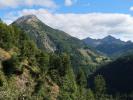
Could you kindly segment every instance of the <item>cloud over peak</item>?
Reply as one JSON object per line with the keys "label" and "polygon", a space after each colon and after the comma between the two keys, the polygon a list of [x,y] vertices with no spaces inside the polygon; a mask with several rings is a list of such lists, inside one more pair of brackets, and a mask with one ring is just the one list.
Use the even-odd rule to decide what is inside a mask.
{"label": "cloud over peak", "polygon": [[[54,28],[62,30],[66,32],[75,37],[82,39],[87,37],[98,38],[102,38],[108,35],[111,35],[117,37],[115,38],[120,38],[123,40],[133,40],[133,18],[132,16],[127,14],[111,13],[88,13],[84,14],[68,13],[52,13],[48,11],[45,9],[25,9],[17,12],[18,16],[16,16],[16,15],[16,11],[15,14],[10,14],[10,16],[15,16],[14,18],[20,16],[29,14],[33,14],[37,15],[40,20],[41,20],[46,24]],[[9,17],[8,21],[10,19]],[[8,14],[7,16],[9,16]],[[12,18],[14,17],[10,17]]]}

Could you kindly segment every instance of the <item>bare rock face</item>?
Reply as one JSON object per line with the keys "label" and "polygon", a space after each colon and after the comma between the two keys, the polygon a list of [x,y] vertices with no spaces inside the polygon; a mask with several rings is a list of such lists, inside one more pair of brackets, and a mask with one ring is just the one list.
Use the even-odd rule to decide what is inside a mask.
{"label": "bare rock face", "polygon": [[13,24],[17,25],[18,26],[27,33],[28,33],[29,37],[37,44],[38,48],[43,49],[41,50],[45,50],[49,52],[54,52],[56,49],[55,45],[49,38],[46,33],[45,29],[43,29],[41,24],[43,23],[34,15],[27,15],[22,17],[21,17],[14,22]]}
{"label": "bare rock face", "polygon": [[33,21],[36,22],[34,21],[38,21],[38,18],[34,15],[27,15],[25,16],[24,16],[20,18],[15,21],[17,24],[21,24],[23,22],[28,22],[29,23]]}

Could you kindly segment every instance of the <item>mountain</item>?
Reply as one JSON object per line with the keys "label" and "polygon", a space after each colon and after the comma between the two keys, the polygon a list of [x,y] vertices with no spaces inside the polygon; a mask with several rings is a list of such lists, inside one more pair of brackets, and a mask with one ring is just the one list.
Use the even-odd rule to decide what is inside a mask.
{"label": "mountain", "polygon": [[[75,74],[73,70],[73,68],[69,54],[64,53],[60,53],[46,52],[45,50],[41,49],[38,48],[35,42],[28,34],[13,25],[9,25],[9,26],[3,23],[0,23],[0,76],[0,100],[79,100],[77,99],[83,100],[87,100],[91,98],[86,96],[87,95],[92,94],[93,96],[93,92],[87,89],[86,86],[86,78],[84,72],[82,71],[78,74],[78,78]],[[79,83],[84,83],[82,84]]]}
{"label": "mountain", "polygon": [[75,67],[80,66],[92,65],[96,66],[99,63],[101,63],[105,61],[106,59],[107,58],[103,56],[98,53],[94,50],[90,48],[82,41],[76,38],[71,36],[64,32],[56,29],[54,29],[40,21],[35,15],[29,15],[21,17],[11,24],[20,28],[27,33],[30,38],[37,44],[38,48],[40,48],[42,50],[51,52],[55,52],[59,53],[64,52],[68,53],[71,57],[72,61],[72,63]]}
{"label": "mountain", "polygon": [[113,94],[117,93],[128,94],[132,93],[133,88],[132,83],[133,85],[133,65],[132,67],[133,63],[133,54],[129,54],[131,55],[128,55],[121,57],[114,61],[109,63],[109,64],[103,66],[94,73],[92,77],[94,77],[91,79],[95,79],[93,78],[98,75],[102,75],[104,78],[106,82],[107,90],[109,93],[113,93]]}
{"label": "mountain", "polygon": [[[37,96],[39,92],[44,98],[48,97],[46,95],[51,94],[50,99],[55,97],[57,93],[58,95],[58,87],[59,87],[47,74],[47,78],[41,73],[45,71],[41,69],[44,67],[44,65],[42,65],[37,57],[38,54],[42,53],[36,46],[34,42],[30,40],[28,36],[23,32],[19,29],[15,27],[6,25],[7,24],[1,23],[0,24],[0,32],[1,30],[0,37],[0,89],[0,98],[1,100],[5,99],[16,100],[23,99],[25,98],[29,100],[34,97],[35,98],[41,100],[42,97],[41,96]],[[57,87],[56,88],[57,92],[52,94],[49,92],[48,94],[47,90],[48,90],[48,87],[53,88]],[[42,90],[45,94],[46,93],[44,96],[43,92],[42,95],[41,93]],[[46,59],[46,56],[41,56],[45,59]],[[52,89],[49,89],[49,91],[53,92],[52,91]],[[45,67],[46,69],[46,64],[44,61],[45,65]],[[52,84],[52,86],[48,85],[51,84]],[[45,90],[43,89],[44,87],[45,89]]]}
{"label": "mountain", "polygon": [[[87,84],[87,80],[86,76],[81,65],[76,75],[74,72],[72,62],[78,63],[82,59],[84,59],[84,62],[89,63],[100,64],[105,58],[104,59],[96,53],[87,47],[83,48],[78,45],[73,41],[76,41],[82,43],[81,41],[70,36],[63,32],[59,31],[57,31],[61,33],[55,33],[55,35],[62,36],[58,38],[58,37],[55,36],[55,38],[59,39],[54,41],[46,35],[49,33],[43,33],[43,31],[48,29],[37,30],[35,26],[33,29],[32,25],[36,26],[36,20],[38,23],[38,19],[34,16],[28,16],[28,21],[33,24],[23,26],[24,30],[26,26],[27,31],[25,31],[19,28],[14,25],[7,25],[3,23],[0,23],[0,100],[94,100],[95,96],[91,90],[86,88]],[[65,53],[60,50],[61,48],[56,47],[56,42],[55,41],[57,41],[59,46],[60,44],[58,43],[63,43],[63,45],[67,44],[69,48],[73,46],[71,53],[70,51],[71,49],[66,48],[66,53]],[[42,36],[42,35],[47,37],[49,41],[42,42],[41,41],[42,45],[41,48],[40,45],[35,40],[39,38],[33,36]],[[52,52],[53,49],[47,48],[47,46],[42,43],[46,44],[44,42],[51,43],[55,46],[58,51]],[[27,16],[25,17],[21,17],[23,18],[17,22],[22,22],[27,20]],[[86,68],[93,68],[95,66],[90,66],[86,65]],[[44,27],[44,24],[39,23],[42,24],[36,27]],[[33,31],[32,36],[31,36],[30,32],[32,27]],[[54,29],[49,31],[54,32],[49,34],[54,34],[55,31],[55,30]],[[70,40],[62,40],[65,38],[70,39]],[[76,59],[72,59],[72,57],[75,57],[76,55]],[[50,44],[51,48],[53,48],[52,44],[51,46]],[[49,53],[48,50],[52,50]],[[43,41],[44,37],[41,38]],[[74,55],[69,55],[69,54],[73,54]],[[71,40],[72,39],[76,39],[75,40]],[[61,53],[58,52],[61,51]],[[79,47],[81,48],[76,48]],[[76,60],[77,62],[74,61]],[[87,62],[90,61],[92,62]],[[99,61],[100,63],[97,62]]]}
{"label": "mountain", "polygon": [[[0,23],[0,100],[52,100],[76,100],[81,97],[79,96],[78,85],[76,82],[74,73],[71,65],[71,61],[66,53],[59,54],[47,53],[37,47],[34,41],[30,39],[30,37],[24,32],[18,28],[14,27],[15,26],[9,25],[9,26],[3,23]],[[83,100],[87,100],[87,97],[86,99]]]}
{"label": "mountain", "polygon": [[119,40],[121,39],[117,39],[110,35],[102,39],[102,42],[106,42],[108,44],[114,44],[112,43],[117,44],[124,44],[126,42]]}
{"label": "mountain", "polygon": [[[132,92],[133,88],[132,83],[133,85],[132,71],[133,71],[132,67],[133,63],[133,56],[131,52],[128,55],[111,62],[107,57],[103,56],[87,46],[83,42],[78,39],[72,37],[66,33],[52,28],[44,24],[34,15],[24,16],[19,19],[12,24],[11,25],[7,25],[2,22],[0,25],[0,86],[0,100],[61,100],[133,100]],[[73,68],[78,68],[77,73],[75,73]],[[88,84],[89,88],[87,88],[87,76],[88,78]]]}
{"label": "mountain", "polygon": [[106,37],[102,39],[95,39],[87,38],[83,40],[86,44],[91,46],[95,48],[95,49],[108,56],[115,57],[119,56],[125,53],[126,52],[131,52],[129,51],[133,50],[133,43],[130,41],[126,42],[122,41],[119,39],[114,38],[114,37],[109,35],[109,36]]}
{"label": "mountain", "polygon": [[66,33],[62,31],[55,29],[52,28],[48,26],[42,22],[34,15],[26,15],[28,16],[24,16],[18,19],[14,22],[13,21],[13,25],[15,25],[19,27],[28,34],[31,38],[32,39],[37,43],[38,47],[44,50],[45,47],[45,50],[51,51],[53,52],[57,50],[57,51],[60,50],[60,51],[63,50],[63,51],[66,50],[67,52],[72,51],[69,49],[77,48],[81,48],[85,46],[85,44],[83,42],[76,38],[72,37]]}
{"label": "mountain", "polygon": [[45,30],[43,31],[42,32],[43,26],[38,24],[42,24],[42,23],[36,16],[32,15],[27,15],[29,16],[24,16],[20,18],[13,23],[14,24],[20,27],[22,28],[20,29],[24,29],[25,32],[28,33],[28,34],[33,41],[35,41],[36,45],[37,43],[38,48],[52,52],[53,52],[57,49],[53,46],[55,45],[52,43],[47,35]]}

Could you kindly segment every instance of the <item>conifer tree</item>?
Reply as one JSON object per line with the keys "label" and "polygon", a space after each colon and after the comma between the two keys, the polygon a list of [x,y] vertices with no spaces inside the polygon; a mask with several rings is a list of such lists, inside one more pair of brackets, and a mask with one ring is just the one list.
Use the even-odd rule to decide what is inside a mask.
{"label": "conifer tree", "polygon": [[77,84],[81,87],[85,88],[87,85],[87,79],[82,69],[80,68],[76,78]]}
{"label": "conifer tree", "polygon": [[104,76],[98,75],[97,75],[94,80],[95,92],[97,99],[99,98],[99,100],[102,100],[104,98],[106,91],[106,83],[103,77]]}

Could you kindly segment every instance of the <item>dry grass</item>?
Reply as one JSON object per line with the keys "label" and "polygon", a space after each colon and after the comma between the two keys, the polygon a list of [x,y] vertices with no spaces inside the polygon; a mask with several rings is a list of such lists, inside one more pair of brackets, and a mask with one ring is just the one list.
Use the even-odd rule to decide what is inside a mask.
{"label": "dry grass", "polygon": [[0,60],[5,61],[3,60],[7,60],[11,58],[11,55],[6,51],[1,48],[0,49]]}

